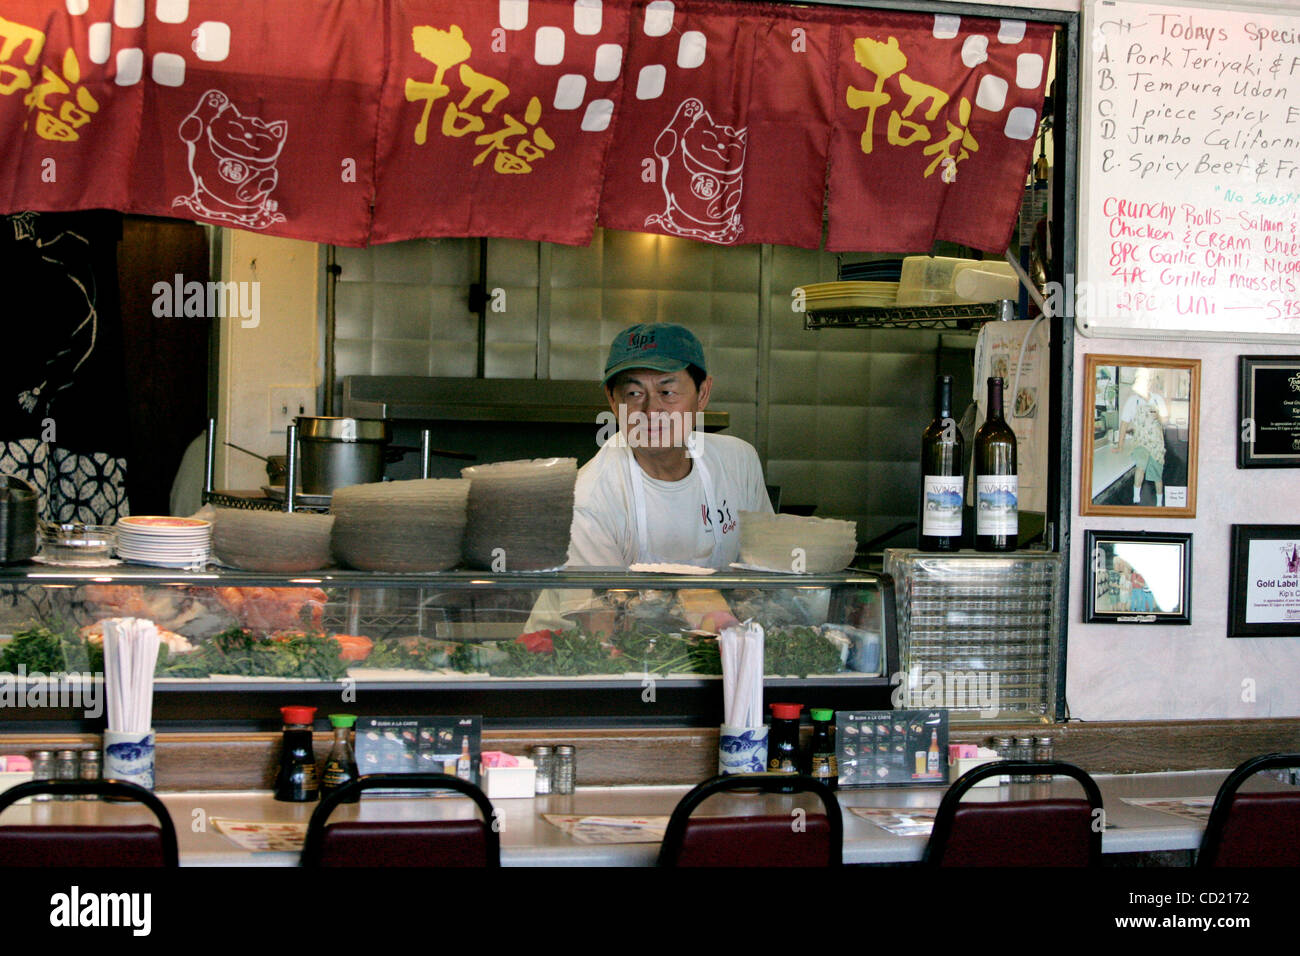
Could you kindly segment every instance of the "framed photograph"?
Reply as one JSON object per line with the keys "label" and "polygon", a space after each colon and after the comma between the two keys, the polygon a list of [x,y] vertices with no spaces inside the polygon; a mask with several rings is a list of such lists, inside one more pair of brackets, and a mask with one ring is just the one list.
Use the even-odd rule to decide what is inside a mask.
{"label": "framed photograph", "polygon": [[1231,529],[1231,548],[1228,637],[1300,637],[1300,525],[1233,525]]}
{"label": "framed photograph", "polygon": [[1190,624],[1191,562],[1191,533],[1171,533],[1087,530],[1086,535],[1087,572],[1085,576],[1085,622],[1121,624]]}
{"label": "framed photograph", "polygon": [[1300,468],[1300,356],[1243,355],[1238,357],[1238,408],[1237,467],[1242,469],[1272,467]]}
{"label": "framed photograph", "polygon": [[1144,516],[1167,518],[1195,517],[1196,493],[1200,360],[1186,359],[1087,354],[1084,372],[1080,514],[1085,515]]}

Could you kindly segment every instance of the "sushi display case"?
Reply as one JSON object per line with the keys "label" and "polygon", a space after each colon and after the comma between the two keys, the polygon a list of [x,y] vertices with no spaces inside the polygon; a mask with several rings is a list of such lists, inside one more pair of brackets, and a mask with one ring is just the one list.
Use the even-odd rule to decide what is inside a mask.
{"label": "sushi display case", "polygon": [[[893,587],[885,575],[854,571],[811,576],[731,572],[707,576],[583,571],[491,573],[469,571],[411,574],[332,570],[296,575],[214,569],[172,570],[123,565],[110,568],[13,567],[0,569],[0,678],[29,684],[67,679],[96,680],[102,671],[102,620],[117,617],[148,618],[158,627],[163,641],[155,674],[155,712],[158,723],[176,729],[246,730],[270,728],[283,704],[312,704],[380,714],[479,713],[522,725],[534,720],[683,725],[718,722],[722,701],[718,630],[751,619],[765,628],[765,682],[770,694],[816,706],[886,707],[898,660]],[[91,729],[94,720],[51,695],[44,707],[0,708],[0,725],[12,731],[41,728]]]}

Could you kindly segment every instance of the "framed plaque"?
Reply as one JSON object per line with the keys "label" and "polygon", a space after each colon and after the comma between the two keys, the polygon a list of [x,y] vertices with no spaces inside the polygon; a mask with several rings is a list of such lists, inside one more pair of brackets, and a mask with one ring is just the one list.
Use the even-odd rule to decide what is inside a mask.
{"label": "framed plaque", "polygon": [[1233,525],[1231,531],[1231,559],[1229,581],[1229,604],[1228,637],[1300,637],[1300,525]]}
{"label": "framed plaque", "polygon": [[1196,511],[1200,361],[1194,359],[1090,354],[1085,355],[1081,466],[1080,511],[1082,515],[1171,518],[1195,517]]}
{"label": "framed plaque", "polygon": [[1191,534],[1090,530],[1086,530],[1086,552],[1089,556],[1086,577],[1084,622],[1089,623],[1132,624],[1190,624],[1191,552]]}
{"label": "framed plaque", "polygon": [[1239,355],[1238,410],[1237,468],[1283,467],[1300,468],[1300,356]]}

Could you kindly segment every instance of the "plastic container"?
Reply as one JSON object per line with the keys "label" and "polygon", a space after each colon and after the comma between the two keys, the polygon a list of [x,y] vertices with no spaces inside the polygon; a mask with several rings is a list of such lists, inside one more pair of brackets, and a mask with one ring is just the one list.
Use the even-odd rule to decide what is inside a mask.
{"label": "plastic container", "polygon": [[[1014,277],[1014,272],[1009,264],[1000,260],[974,260],[958,258],[922,256],[910,256],[903,260],[896,303],[901,307],[964,304],[973,301],[959,296],[956,290],[956,282],[958,274],[972,269],[998,276]],[[980,285],[997,282],[991,276]]]}

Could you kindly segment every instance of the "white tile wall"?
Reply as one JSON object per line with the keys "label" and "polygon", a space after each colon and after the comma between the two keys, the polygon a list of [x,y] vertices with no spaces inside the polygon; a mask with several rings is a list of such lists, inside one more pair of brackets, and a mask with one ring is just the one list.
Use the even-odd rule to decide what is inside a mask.
{"label": "white tile wall", "polygon": [[[600,380],[609,342],[619,330],[638,321],[671,321],[689,325],[703,341],[715,381],[711,407],[731,414],[731,433],[758,444],[761,247],[728,248],[645,234],[597,230],[590,247],[551,246],[549,275],[540,275],[537,243],[489,239],[487,290],[503,292],[504,311],[487,311],[485,367],[488,378],[537,376],[538,284],[549,281],[549,308],[541,320],[549,330],[549,378]],[[815,506],[817,515],[857,520],[862,541],[914,516],[918,435],[929,417],[938,333],[927,331],[803,330],[803,315],[791,310],[793,287],[837,278],[837,257],[816,251],[773,246],[770,309],[771,341],[766,433],[768,482],[781,485],[784,503]],[[339,374],[405,374],[466,377],[475,375],[476,317],[468,310],[468,287],[478,277],[479,241],[444,238],[337,251],[339,266],[336,367]]]}

